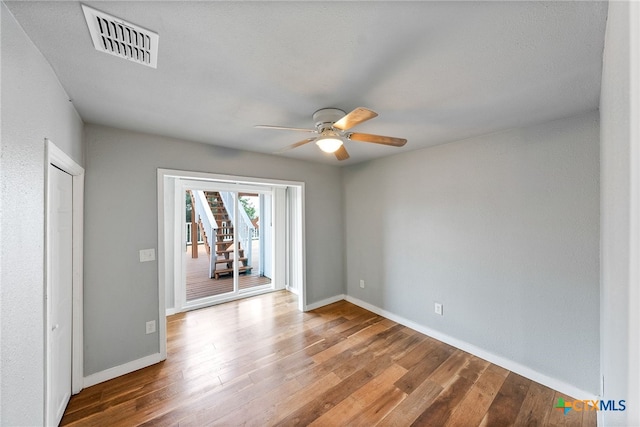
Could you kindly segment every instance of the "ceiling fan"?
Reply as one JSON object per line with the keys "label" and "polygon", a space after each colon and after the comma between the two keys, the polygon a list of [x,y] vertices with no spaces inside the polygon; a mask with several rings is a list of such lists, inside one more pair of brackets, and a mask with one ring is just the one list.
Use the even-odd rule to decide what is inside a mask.
{"label": "ceiling fan", "polygon": [[338,160],[345,160],[350,157],[344,145],[344,140],[350,140],[373,143],[397,147],[402,147],[407,143],[406,139],[347,131],[353,127],[377,116],[376,112],[363,107],[359,107],[347,114],[342,110],[334,108],[326,108],[316,111],[312,117],[315,123],[315,129],[308,129],[266,125],[255,125],[256,128],[299,131],[313,133],[317,135],[292,144],[279,151],[280,152],[298,147],[314,141],[325,152],[334,154]]}

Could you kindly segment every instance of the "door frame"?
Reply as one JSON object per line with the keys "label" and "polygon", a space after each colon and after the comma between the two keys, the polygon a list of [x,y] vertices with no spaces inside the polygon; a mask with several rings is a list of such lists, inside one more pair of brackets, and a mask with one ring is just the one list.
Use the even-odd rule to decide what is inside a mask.
{"label": "door frame", "polygon": [[[288,221],[287,229],[295,228],[294,238],[290,240],[289,244],[295,247],[298,255],[295,259],[297,266],[292,272],[288,271],[280,276],[286,280],[285,288],[295,288],[298,299],[298,309],[304,312],[306,308],[306,267],[305,244],[305,208],[304,204],[305,182],[199,172],[192,171],[158,168],[157,173],[158,227],[158,280],[159,312],[162,319],[162,313],[171,314],[175,313],[176,306],[168,309],[166,305],[168,288],[174,289],[175,274],[173,267],[175,232],[175,217],[181,213],[176,211],[176,203],[171,203],[167,196],[174,200],[176,192],[175,181],[179,179],[236,183],[251,185],[251,183],[281,187],[294,188],[296,196],[294,202],[297,206],[298,219]],[[166,359],[166,322],[160,321],[158,329],[161,360]]]}
{"label": "door frame", "polygon": [[49,416],[49,397],[50,345],[48,332],[52,326],[47,301],[51,286],[50,261],[51,252],[49,234],[51,217],[50,213],[49,192],[49,169],[51,164],[72,176],[72,235],[72,347],[71,394],[78,394],[83,388],[83,244],[84,186],[84,169],[50,140],[45,137],[45,192],[45,227],[44,238],[45,242],[44,273],[45,280],[44,321],[45,361],[44,392],[45,398],[44,417],[46,426],[50,424]]}

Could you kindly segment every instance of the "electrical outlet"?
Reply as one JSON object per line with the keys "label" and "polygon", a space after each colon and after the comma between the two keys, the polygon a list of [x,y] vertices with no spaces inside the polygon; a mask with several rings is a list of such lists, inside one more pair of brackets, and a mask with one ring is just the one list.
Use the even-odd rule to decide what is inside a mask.
{"label": "electrical outlet", "polygon": [[139,258],[141,263],[144,262],[154,261],[155,259],[155,249],[152,248],[150,249],[139,250]]}
{"label": "electrical outlet", "polygon": [[156,330],[156,324],[155,320],[150,321],[146,322],[146,334],[150,334],[155,332]]}
{"label": "electrical outlet", "polygon": [[365,288],[365,281],[361,279],[360,282],[360,288]]}
{"label": "electrical outlet", "polygon": [[442,316],[443,314],[443,305],[440,303],[436,303],[438,302],[434,303],[434,312],[437,314]]}

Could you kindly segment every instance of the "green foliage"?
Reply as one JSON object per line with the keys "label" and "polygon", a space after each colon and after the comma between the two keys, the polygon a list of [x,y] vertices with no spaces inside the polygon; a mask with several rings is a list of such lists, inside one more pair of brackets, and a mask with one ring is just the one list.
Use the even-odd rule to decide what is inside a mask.
{"label": "green foliage", "polygon": [[240,202],[248,216],[253,221],[256,217],[256,211],[251,200],[242,197],[238,199],[240,200]]}
{"label": "green foliage", "polygon": [[191,222],[192,220],[192,216],[193,208],[190,195],[188,191],[185,192],[186,202],[186,222]]}

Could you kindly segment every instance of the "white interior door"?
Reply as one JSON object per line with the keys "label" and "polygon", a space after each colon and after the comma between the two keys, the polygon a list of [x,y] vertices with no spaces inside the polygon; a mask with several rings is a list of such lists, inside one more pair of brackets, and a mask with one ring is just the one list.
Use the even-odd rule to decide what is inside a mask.
{"label": "white interior door", "polygon": [[48,207],[49,213],[48,240],[49,248],[48,255],[49,275],[47,294],[48,322],[47,407],[48,425],[58,425],[71,396],[72,342],[72,303],[73,263],[73,191],[72,176],[50,164],[48,185],[49,201]]}

